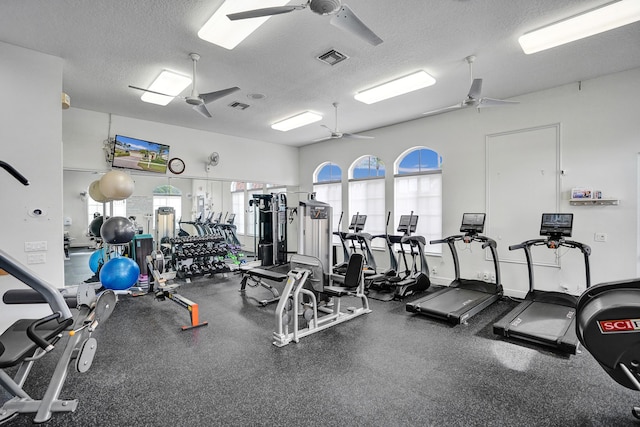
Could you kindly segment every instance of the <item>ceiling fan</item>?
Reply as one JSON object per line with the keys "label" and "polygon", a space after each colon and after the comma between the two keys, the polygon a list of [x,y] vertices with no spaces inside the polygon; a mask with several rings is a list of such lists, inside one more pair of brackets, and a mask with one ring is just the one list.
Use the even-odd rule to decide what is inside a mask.
{"label": "ceiling fan", "polygon": [[[208,118],[212,117],[206,107],[207,104],[237,91],[241,89],[238,87],[234,87],[212,92],[201,94],[196,90],[196,62],[200,59],[200,55],[193,53],[188,54],[192,60],[193,66],[193,72],[192,87],[190,96],[177,96],[180,98],[185,100],[188,104],[192,105],[194,110]],[[129,85],[130,88],[160,95],[174,97],[174,96],[135,86]]]}
{"label": "ceiling fan", "polygon": [[308,7],[315,13],[321,15],[333,15],[330,21],[331,24],[345,31],[348,31],[374,46],[378,45],[383,42],[373,31],[366,26],[346,4],[342,4],[341,0],[308,0],[306,4],[263,8],[242,12],[234,13],[226,16],[232,21],[237,20],[268,16],[287,13],[297,10],[301,10]]}
{"label": "ceiling fan", "polygon": [[483,79],[479,78],[474,79],[473,74],[472,65],[476,58],[474,55],[469,55],[465,59],[469,66],[470,76],[472,82],[467,97],[460,103],[447,107],[423,113],[423,115],[427,115],[427,116],[439,114],[469,107],[474,107],[479,110],[481,108],[518,104],[520,102],[483,97],[481,96]]}
{"label": "ceiling fan", "polygon": [[314,142],[317,142],[332,139],[350,138],[351,139],[372,139],[375,137],[357,134],[340,132],[338,129],[338,102],[334,102],[333,105],[335,109],[335,129],[333,130],[325,125],[320,125],[330,131],[330,136],[315,140]]}

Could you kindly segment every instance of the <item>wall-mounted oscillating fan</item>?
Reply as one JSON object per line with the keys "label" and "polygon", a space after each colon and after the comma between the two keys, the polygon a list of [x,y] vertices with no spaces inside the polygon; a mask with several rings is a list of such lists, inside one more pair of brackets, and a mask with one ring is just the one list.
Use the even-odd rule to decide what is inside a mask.
{"label": "wall-mounted oscillating fan", "polygon": [[212,167],[216,166],[219,162],[219,154],[216,152],[212,152],[209,156],[207,160],[207,163],[205,163],[205,167],[206,171],[209,171],[211,167]]}

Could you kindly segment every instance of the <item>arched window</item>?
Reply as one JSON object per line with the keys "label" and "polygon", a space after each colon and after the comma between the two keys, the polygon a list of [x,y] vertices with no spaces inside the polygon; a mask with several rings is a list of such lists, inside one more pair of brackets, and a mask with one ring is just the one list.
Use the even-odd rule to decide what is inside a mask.
{"label": "arched window", "polygon": [[[367,215],[364,231],[373,235],[385,234],[385,164],[380,158],[369,155],[356,159],[349,169],[349,219],[345,217],[343,221],[348,224],[352,216],[358,214],[363,215]],[[377,247],[384,247],[383,239],[377,239],[372,242],[372,246]]]}
{"label": "arched window", "polygon": [[434,254],[442,254],[442,245],[428,245],[429,240],[441,239],[442,233],[442,158],[436,151],[423,147],[415,147],[403,153],[395,162],[394,187],[394,202],[395,224],[399,223],[400,215],[408,215],[412,212],[419,217],[415,234],[424,236],[427,242],[426,252]]}
{"label": "arched window", "polygon": [[[313,177],[313,190],[316,194],[316,200],[327,203],[332,207],[333,213],[332,221],[334,231],[338,231],[338,224],[342,210],[342,171],[339,166],[330,162],[325,162],[316,168]],[[337,238],[334,235],[334,240]]]}

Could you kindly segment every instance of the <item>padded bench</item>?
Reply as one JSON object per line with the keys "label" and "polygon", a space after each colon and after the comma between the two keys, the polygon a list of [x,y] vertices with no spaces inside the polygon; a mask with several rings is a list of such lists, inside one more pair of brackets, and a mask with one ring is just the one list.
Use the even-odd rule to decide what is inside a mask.
{"label": "padded bench", "polygon": [[[21,319],[12,324],[0,337],[0,348],[5,347],[0,355],[0,369],[14,366],[21,362],[24,358],[32,356],[37,346],[38,345],[27,336],[27,328],[38,319]],[[48,341],[60,332],[56,330],[60,325],[56,319],[53,319],[36,328],[36,332],[46,341]]]}

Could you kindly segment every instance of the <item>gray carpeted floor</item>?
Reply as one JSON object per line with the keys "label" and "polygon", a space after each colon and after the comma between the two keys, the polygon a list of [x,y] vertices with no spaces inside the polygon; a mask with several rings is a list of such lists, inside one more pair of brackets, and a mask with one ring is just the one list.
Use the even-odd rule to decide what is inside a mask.
{"label": "gray carpeted floor", "polygon": [[[245,426],[249,425],[452,426],[612,426],[637,425],[630,412],[640,395],[614,383],[587,352],[567,358],[536,347],[507,342],[492,334],[492,325],[516,304],[508,300],[498,302],[470,320],[469,325],[453,326],[404,311],[404,302],[369,301],[374,312],[280,348],[271,345],[275,305],[260,307],[257,302],[271,295],[263,288],[249,288],[245,297],[239,293],[239,275],[185,284],[180,293],[199,304],[201,320],[209,321],[208,327],[182,332],[180,326],[190,324],[187,311],[170,301],[157,301],[150,295],[139,297],[121,296],[113,316],[95,334],[99,348],[91,370],[83,375],[71,371],[61,396],[81,400],[75,414],[54,414],[49,426]],[[40,397],[56,358],[56,350],[35,366],[26,388],[34,397]],[[8,425],[29,425],[32,417],[24,415],[9,421]]]}

